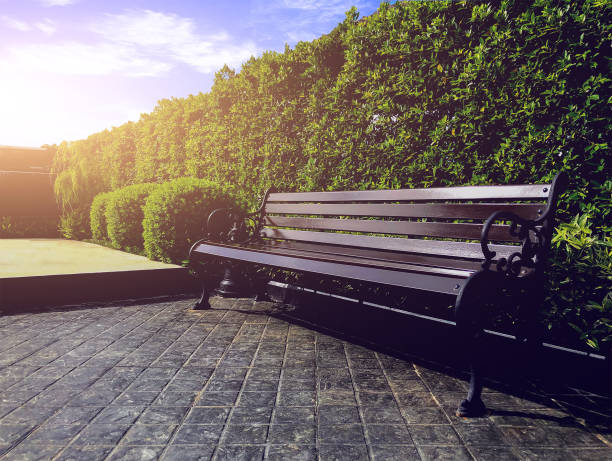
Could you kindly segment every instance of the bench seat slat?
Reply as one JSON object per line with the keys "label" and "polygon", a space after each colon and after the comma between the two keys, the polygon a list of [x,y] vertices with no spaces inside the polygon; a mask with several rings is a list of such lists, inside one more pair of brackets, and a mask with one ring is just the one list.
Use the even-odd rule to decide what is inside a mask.
{"label": "bench seat slat", "polygon": [[483,200],[500,199],[517,200],[546,199],[549,195],[551,185],[545,184],[535,185],[475,186],[445,187],[417,189],[376,190],[356,191],[310,192],[278,193],[271,193],[267,199],[271,202],[340,202],[363,201],[417,201],[440,200]]}
{"label": "bench seat slat", "polygon": [[[404,238],[382,237],[324,232],[303,231],[299,230],[264,228],[261,234],[265,238],[284,240],[291,240],[357,247],[374,248],[381,250],[428,254],[461,258],[483,260],[482,248],[479,243],[427,240]],[[490,245],[489,248],[501,255],[506,256],[515,251],[519,251],[520,247],[508,245]]]}
{"label": "bench seat slat", "polygon": [[[366,248],[349,247],[316,243],[312,243],[296,241],[284,241],[275,240],[264,243],[252,243],[244,246],[251,249],[279,251],[293,250],[332,255],[337,255],[354,257],[367,259],[411,264],[418,265],[470,271],[476,271],[481,269],[482,260],[453,258],[441,256],[427,255],[415,253],[410,253],[383,251]],[[491,268],[495,271],[495,266]]]}
{"label": "bench seat slat", "polygon": [[[313,218],[278,216],[266,216],[265,224],[269,226],[301,228],[308,229],[374,233],[386,234],[409,235],[427,236],[448,238],[471,239],[480,240],[482,224],[400,221],[365,220],[355,219]],[[497,241],[519,241],[518,237],[511,235],[509,231],[510,226],[492,226],[489,233],[490,240]]]}
{"label": "bench seat slat", "polygon": [[312,204],[266,203],[265,209],[266,213],[285,214],[335,216],[392,217],[463,219],[486,219],[494,212],[500,210],[509,211],[525,219],[537,219],[546,206],[539,204],[456,204],[452,203],[434,204]]}
{"label": "bench seat slat", "polygon": [[271,252],[255,251],[227,245],[202,243],[194,248],[192,255],[214,256],[294,270],[351,279],[430,291],[457,295],[467,279],[468,272],[465,276],[457,276],[386,269],[363,264],[346,263],[336,262],[277,254]]}

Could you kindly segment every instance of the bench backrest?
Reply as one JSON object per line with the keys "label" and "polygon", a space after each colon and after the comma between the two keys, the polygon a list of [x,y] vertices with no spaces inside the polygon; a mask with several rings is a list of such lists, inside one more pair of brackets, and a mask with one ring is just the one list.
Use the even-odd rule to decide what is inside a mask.
{"label": "bench backrest", "polygon": [[[265,219],[262,236],[268,239],[332,244],[360,248],[416,253],[433,254],[481,260],[483,256],[478,243],[484,222],[493,212],[500,210],[508,211],[528,220],[536,220],[546,214],[553,216],[557,198],[552,184],[531,185],[473,186],[422,189],[281,193],[269,193],[264,204]],[[491,227],[489,235],[491,241],[501,243],[490,247],[501,257],[517,250],[518,237],[511,234],[509,225],[500,224]],[[448,240],[444,243],[431,241],[431,239]]]}

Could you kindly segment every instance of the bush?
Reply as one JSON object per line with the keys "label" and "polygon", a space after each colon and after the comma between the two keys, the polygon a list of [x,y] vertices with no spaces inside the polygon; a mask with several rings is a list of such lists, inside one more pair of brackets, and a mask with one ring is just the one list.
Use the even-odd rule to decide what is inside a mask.
{"label": "bush", "polygon": [[90,211],[90,223],[92,239],[100,241],[109,239],[107,229],[107,225],[105,213],[106,213],[107,206],[112,196],[112,192],[108,192],[104,193],[101,193],[95,196],[92,203]]}
{"label": "bush", "polygon": [[145,183],[143,184],[136,184],[119,189],[111,193],[106,207],[105,216],[107,224],[107,229],[108,237],[114,246],[121,249],[138,252],[142,250],[143,246],[143,207],[148,196],[159,186],[156,184]]}
{"label": "bush", "polygon": [[228,188],[210,181],[188,177],[184,177],[164,183],[154,192],[150,196],[144,208],[143,232],[145,253],[147,257],[160,261],[177,263],[186,259],[190,246],[197,240],[203,237],[203,227],[210,212],[215,208],[236,206],[236,202],[230,195]]}

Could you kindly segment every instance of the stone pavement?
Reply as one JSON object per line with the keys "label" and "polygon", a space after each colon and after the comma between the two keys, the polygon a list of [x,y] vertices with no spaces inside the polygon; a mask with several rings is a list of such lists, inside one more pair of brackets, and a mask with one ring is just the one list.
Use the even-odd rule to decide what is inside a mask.
{"label": "stone pavement", "polygon": [[[442,371],[364,347],[324,331],[309,329],[283,315],[283,306],[246,300],[214,300],[212,311],[190,311],[191,298],[150,302],[134,302],[0,316],[0,460],[192,460],[279,460],[376,460],[447,459],[451,460],[612,459],[612,440],[607,422],[592,422],[569,412],[552,397],[538,401],[488,387],[483,398],[492,411],[487,417],[468,420],[456,418],[453,411],[466,390],[466,382]],[[596,396],[585,396],[593,401],[608,402]]]}

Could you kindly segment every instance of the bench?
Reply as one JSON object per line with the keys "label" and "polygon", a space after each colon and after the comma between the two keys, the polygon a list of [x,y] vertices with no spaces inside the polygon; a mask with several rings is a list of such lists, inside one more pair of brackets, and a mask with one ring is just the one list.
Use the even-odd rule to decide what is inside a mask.
{"label": "bench", "polygon": [[[190,261],[199,271],[203,287],[202,296],[195,308],[209,308],[211,274],[205,271],[215,267],[214,261],[225,264],[226,274],[220,291],[230,294],[238,288],[231,279],[231,268],[238,265],[247,269],[253,265],[277,268],[328,278],[356,281],[443,294],[453,297],[455,318],[470,363],[471,373],[468,395],[456,411],[458,416],[478,416],[487,412],[481,398],[481,355],[477,342],[482,333],[479,310],[485,300],[491,300],[502,290],[515,294],[527,315],[533,316],[543,301],[541,285],[544,275],[544,267],[552,233],[557,199],[567,186],[567,174],[559,173],[550,184],[524,185],[474,186],[420,189],[284,193],[267,191],[259,210],[246,214],[230,209],[217,209],[208,216],[206,237],[193,245],[190,251]],[[524,338],[537,339],[536,322],[532,322]]]}

